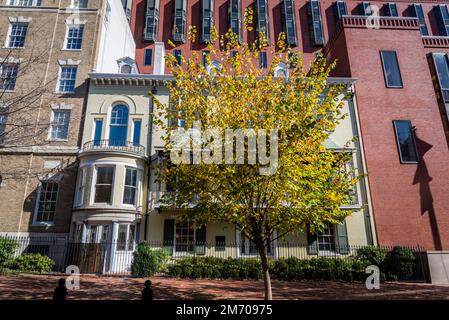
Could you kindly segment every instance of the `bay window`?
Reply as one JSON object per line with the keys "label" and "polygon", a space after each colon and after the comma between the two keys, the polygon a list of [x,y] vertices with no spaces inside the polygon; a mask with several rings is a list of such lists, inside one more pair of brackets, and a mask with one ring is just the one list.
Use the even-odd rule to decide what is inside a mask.
{"label": "bay window", "polygon": [[114,166],[102,166],[96,168],[97,173],[96,174],[95,192],[94,201],[96,203],[106,203],[110,204],[112,199],[112,189],[114,174]]}

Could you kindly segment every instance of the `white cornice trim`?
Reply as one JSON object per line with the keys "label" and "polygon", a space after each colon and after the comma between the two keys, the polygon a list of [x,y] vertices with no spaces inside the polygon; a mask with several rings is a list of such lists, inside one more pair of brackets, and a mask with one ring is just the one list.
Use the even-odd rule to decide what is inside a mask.
{"label": "white cornice trim", "polygon": [[66,19],[66,24],[69,25],[85,25],[87,22],[87,20],[81,20],[78,18],[72,18],[70,19]]}
{"label": "white cornice trim", "polygon": [[8,17],[8,18],[11,23],[18,22],[24,23],[28,23],[33,19],[30,17],[16,16],[14,17]]}
{"label": "white cornice trim", "polygon": [[9,56],[11,57],[5,58],[1,58],[0,56],[0,60],[2,64],[5,63],[18,64],[22,62],[24,60],[21,58],[16,58]]}
{"label": "white cornice trim", "polygon": [[57,154],[76,155],[80,151],[78,147],[74,146],[68,146],[70,147],[64,146],[24,146],[22,147],[10,147],[0,148],[0,154],[5,153],[23,153],[30,154],[28,153],[41,154]]}
{"label": "white cornice trim", "polygon": [[81,62],[81,60],[75,60],[68,58],[70,59],[62,60],[63,59],[59,60],[58,61],[58,62],[60,66],[73,65],[79,65]]}
{"label": "white cornice trim", "polygon": [[51,109],[54,110],[71,110],[73,109],[73,105],[69,104],[66,104],[63,102],[59,104],[51,104]]}

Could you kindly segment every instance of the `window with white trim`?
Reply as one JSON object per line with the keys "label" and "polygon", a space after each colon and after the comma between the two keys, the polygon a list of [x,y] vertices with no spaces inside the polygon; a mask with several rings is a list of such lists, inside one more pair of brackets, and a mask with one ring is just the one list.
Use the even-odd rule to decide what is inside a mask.
{"label": "window with white trim", "polygon": [[318,249],[320,251],[327,251],[331,252],[335,251],[336,243],[336,237],[335,226],[333,225],[327,225],[323,230],[323,231],[318,233],[317,235]]}
{"label": "window with white trim", "polygon": [[84,198],[86,187],[86,180],[87,168],[85,167],[79,169],[79,176],[77,192],[77,205],[79,206],[83,204],[84,202]]}
{"label": "window with white trim", "polygon": [[53,115],[50,127],[50,140],[67,140],[68,136],[69,123],[70,119],[70,111],[53,111]]}
{"label": "window with white trim", "polygon": [[41,6],[42,1],[40,0],[10,0],[9,3],[10,6]]}
{"label": "window with white trim", "polygon": [[28,23],[18,22],[14,22],[10,24],[10,27],[7,42],[7,47],[10,48],[22,48],[24,47],[26,35],[28,27]]}
{"label": "window with white trim", "polygon": [[114,174],[114,166],[102,166],[96,168],[96,177],[95,190],[94,203],[111,203],[112,197],[112,189]]}
{"label": "window with white trim", "polygon": [[16,81],[18,73],[19,66],[18,64],[2,63],[0,65],[0,90],[3,91],[12,91],[15,89]]}
{"label": "window with white trim", "polygon": [[70,7],[80,9],[87,8],[88,6],[88,0],[72,0],[72,6]]}
{"label": "window with white trim", "polygon": [[66,44],[65,49],[70,50],[80,50],[82,46],[83,35],[84,31],[84,25],[70,25],[67,27],[67,31]]}
{"label": "window with white trim", "polygon": [[123,202],[124,204],[135,205],[136,205],[137,185],[137,179],[138,173],[137,169],[133,168],[126,168],[125,179],[124,187]]}
{"label": "window with white trim", "polygon": [[0,144],[3,144],[5,139],[6,132],[6,128],[8,117],[8,111],[9,111],[8,107],[4,107],[0,106]]}
{"label": "window with white trim", "polygon": [[118,230],[117,243],[117,251],[133,251],[134,249],[135,237],[135,225],[129,224],[119,224]]}
{"label": "window with white trim", "polygon": [[49,180],[50,181],[45,181],[41,182],[38,193],[38,199],[36,211],[36,215],[35,222],[41,222],[51,223],[54,221],[54,217],[56,209],[57,200],[58,192],[59,187],[57,182]]}
{"label": "window with white trim", "polygon": [[[243,255],[258,255],[259,253],[256,245],[255,242],[246,237],[242,231],[240,234],[240,254]],[[273,242],[271,242],[269,246],[266,247],[266,251],[268,255],[272,253]]]}
{"label": "window with white trim", "polygon": [[58,91],[61,93],[74,93],[75,91],[75,87],[77,71],[77,67],[75,66],[61,66],[60,69],[58,84]]}
{"label": "window with white trim", "polygon": [[194,250],[195,232],[194,228],[187,222],[183,222],[177,221],[175,231],[175,251],[180,252],[191,252]]}

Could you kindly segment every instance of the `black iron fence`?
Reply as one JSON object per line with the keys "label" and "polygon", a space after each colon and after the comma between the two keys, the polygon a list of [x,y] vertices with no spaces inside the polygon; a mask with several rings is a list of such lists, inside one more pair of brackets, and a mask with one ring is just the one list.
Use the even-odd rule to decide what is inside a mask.
{"label": "black iron fence", "polygon": [[[83,243],[71,242],[64,238],[26,237],[11,237],[0,237],[0,267],[2,262],[2,244],[6,241],[14,242],[13,258],[27,254],[41,254],[54,260],[53,271],[58,272],[66,272],[67,267],[74,266],[82,273],[89,274],[120,275],[130,275],[133,259],[133,255],[138,245],[133,242],[119,242]],[[218,242],[211,243],[187,242],[176,243],[159,241],[148,241],[150,248],[154,250],[162,250],[167,258],[167,264],[175,263],[179,259],[189,257],[210,257],[226,259],[259,259],[258,249],[250,241],[244,241],[240,243]],[[294,243],[277,241],[265,250],[269,260],[287,259],[292,257],[303,260],[321,257],[332,259],[341,259],[346,260],[361,259],[361,251],[368,246],[309,245],[302,243]],[[392,255],[394,247],[370,247],[382,253],[376,257],[379,261],[375,263],[381,270],[385,268],[384,261],[390,253],[389,263],[400,266],[407,262],[411,272],[406,276],[397,280],[419,281],[426,282],[429,278],[426,250],[418,247],[409,247],[405,249],[413,256],[405,257],[400,255]],[[382,255],[385,259],[379,260]]]}

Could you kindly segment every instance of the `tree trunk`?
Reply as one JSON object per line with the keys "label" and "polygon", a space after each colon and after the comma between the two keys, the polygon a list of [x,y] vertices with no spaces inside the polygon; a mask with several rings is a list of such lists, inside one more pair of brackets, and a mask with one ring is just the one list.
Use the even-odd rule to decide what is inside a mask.
{"label": "tree trunk", "polygon": [[264,246],[261,247],[263,248],[259,248],[259,252],[261,260],[262,270],[264,280],[265,296],[265,300],[272,300],[272,293],[271,282],[268,264],[266,252]]}

